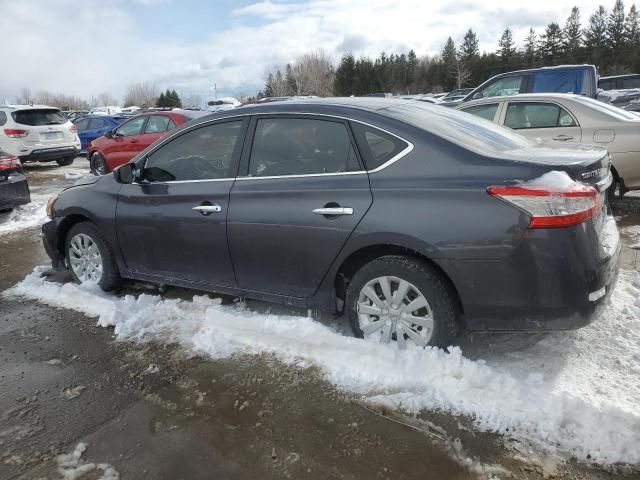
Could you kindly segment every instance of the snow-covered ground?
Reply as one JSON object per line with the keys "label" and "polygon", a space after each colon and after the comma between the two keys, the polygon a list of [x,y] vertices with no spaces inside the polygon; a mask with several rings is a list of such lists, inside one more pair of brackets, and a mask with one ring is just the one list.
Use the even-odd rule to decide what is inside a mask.
{"label": "snow-covered ground", "polygon": [[0,236],[9,233],[17,232],[27,228],[32,228],[41,225],[47,219],[46,210],[47,201],[51,197],[47,195],[31,194],[31,203],[17,207],[14,210],[7,214],[0,215],[0,217],[4,217],[4,221],[0,224]]}
{"label": "snow-covered ground", "polygon": [[479,430],[497,432],[547,453],[588,462],[640,464],[640,288],[640,273],[623,270],[610,305],[600,319],[581,330],[543,335],[522,334],[486,336],[462,348],[452,348],[449,353],[436,349],[398,351],[387,345],[374,344],[341,334],[333,328],[307,317],[262,313],[251,310],[240,304],[227,306],[207,296],[194,296],[192,301],[169,299],[147,294],[119,297],[100,291],[96,285],[60,284],[46,281],[40,276],[45,267],[39,267],[23,281],[3,294],[35,299],[51,305],[77,310],[97,319],[99,326],[114,326],[117,338],[136,341],[178,342],[191,352],[217,358],[240,354],[268,353],[301,367],[313,365],[321,369],[329,381],[369,402],[411,413],[427,408],[471,416]]}

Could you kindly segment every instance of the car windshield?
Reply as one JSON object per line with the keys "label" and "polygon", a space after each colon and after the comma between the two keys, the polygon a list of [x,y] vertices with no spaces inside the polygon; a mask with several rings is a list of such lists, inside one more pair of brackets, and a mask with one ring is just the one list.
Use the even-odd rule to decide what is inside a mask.
{"label": "car windshield", "polygon": [[485,155],[490,151],[496,152],[512,150],[528,146],[533,143],[523,136],[489,121],[454,110],[438,106],[430,106],[418,103],[400,105],[384,110],[391,116],[411,124],[459,145]]}
{"label": "car windshield", "polygon": [[584,104],[604,114],[617,119],[630,120],[636,120],[639,118],[632,113],[607,103],[587,97],[578,96],[574,99],[580,103]]}
{"label": "car windshield", "polygon": [[15,122],[19,124],[33,126],[56,125],[67,123],[68,118],[56,109],[30,109],[26,110],[19,110],[11,113]]}

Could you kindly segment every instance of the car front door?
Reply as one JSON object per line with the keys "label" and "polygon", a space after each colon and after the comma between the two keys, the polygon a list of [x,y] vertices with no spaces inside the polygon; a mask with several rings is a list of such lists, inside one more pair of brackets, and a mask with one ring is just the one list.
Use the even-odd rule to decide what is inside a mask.
{"label": "car front door", "polygon": [[361,166],[348,124],[342,120],[320,117],[279,115],[254,119],[250,129],[253,140],[251,151],[244,154],[239,176],[231,191],[228,226],[229,246],[239,287],[247,290],[298,297],[312,296],[332,263],[373,201],[368,176]]}
{"label": "car front door", "polygon": [[549,102],[528,102],[509,101],[504,112],[503,125],[518,131],[522,135],[533,138],[539,138],[545,141],[558,142],[581,142],[582,136],[582,131],[575,117],[568,111],[560,105]]}
{"label": "car front door", "polygon": [[119,193],[116,220],[118,240],[126,266],[131,272],[161,279],[176,279],[210,286],[235,287],[235,279],[227,243],[227,221],[230,190],[235,178],[248,118],[215,123],[187,130],[156,149],[152,150],[143,162],[140,179],[136,183],[123,185]]}
{"label": "car front door", "polygon": [[115,129],[113,137],[103,152],[109,163],[111,169],[128,162],[135,154],[133,150],[148,116],[141,116],[132,118]]}
{"label": "car front door", "polygon": [[142,133],[138,138],[138,141],[135,147],[136,151],[135,154],[140,152],[152,144],[152,143],[166,135],[168,130],[175,128],[175,124],[168,115],[150,115]]}

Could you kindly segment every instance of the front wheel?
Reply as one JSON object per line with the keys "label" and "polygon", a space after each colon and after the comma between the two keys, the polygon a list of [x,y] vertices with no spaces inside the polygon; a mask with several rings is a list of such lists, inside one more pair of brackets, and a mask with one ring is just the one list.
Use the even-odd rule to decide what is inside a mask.
{"label": "front wheel", "polygon": [[90,281],[97,283],[105,291],[113,290],[121,284],[121,280],[115,259],[110,247],[95,225],[90,222],[82,222],[73,226],[68,233],[65,246],[67,264],[75,280],[79,283]]}
{"label": "front wheel", "polygon": [[104,175],[109,173],[109,169],[103,156],[99,152],[95,152],[91,155],[90,162],[90,170],[92,174],[97,175]]}
{"label": "front wheel", "polygon": [[56,163],[60,166],[68,166],[72,164],[74,160],[75,157],[64,157],[66,158],[56,160]]}
{"label": "front wheel", "polygon": [[381,343],[393,343],[402,350],[408,345],[420,347],[432,346],[447,347],[456,335],[459,329],[457,305],[454,295],[440,273],[426,263],[410,257],[400,256],[385,256],[374,260],[364,266],[355,274],[348,287],[346,303],[349,319],[355,335],[370,341]]}

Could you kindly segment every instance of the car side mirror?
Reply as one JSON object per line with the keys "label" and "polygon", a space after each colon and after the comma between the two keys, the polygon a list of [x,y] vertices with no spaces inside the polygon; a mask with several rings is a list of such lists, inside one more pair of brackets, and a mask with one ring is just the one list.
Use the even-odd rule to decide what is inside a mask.
{"label": "car side mirror", "polygon": [[137,169],[135,163],[128,163],[121,166],[114,171],[114,175],[116,179],[119,183],[126,184],[133,184],[136,178]]}
{"label": "car side mirror", "polygon": [[114,134],[113,130],[109,130],[103,134],[107,138],[113,138]]}

